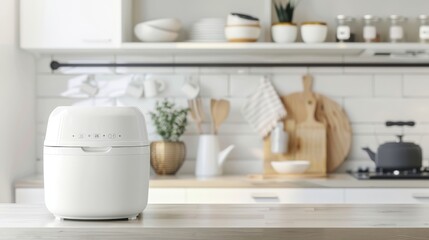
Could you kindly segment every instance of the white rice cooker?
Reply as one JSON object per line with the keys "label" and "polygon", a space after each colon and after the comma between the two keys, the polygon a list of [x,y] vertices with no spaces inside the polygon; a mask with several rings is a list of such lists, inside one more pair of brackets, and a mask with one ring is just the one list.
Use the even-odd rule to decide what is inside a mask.
{"label": "white rice cooker", "polygon": [[146,126],[143,115],[137,108],[131,107],[57,107],[51,114],[49,118],[44,146],[44,171],[45,199],[46,207],[59,219],[105,219],[136,218],[147,206],[149,174],[149,147]]}

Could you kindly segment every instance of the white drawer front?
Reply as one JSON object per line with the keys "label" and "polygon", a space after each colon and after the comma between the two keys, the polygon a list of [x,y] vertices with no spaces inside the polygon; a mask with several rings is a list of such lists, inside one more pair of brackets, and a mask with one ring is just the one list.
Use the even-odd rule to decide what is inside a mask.
{"label": "white drawer front", "polygon": [[15,202],[21,204],[44,204],[44,189],[42,188],[16,188],[15,191]]}
{"label": "white drawer front", "polygon": [[186,190],[182,188],[150,188],[149,191],[148,199],[148,203],[153,204],[181,204],[186,203]]}
{"label": "white drawer front", "polygon": [[343,203],[343,189],[280,189],[276,188],[266,189],[246,189],[224,188],[189,188],[187,191],[187,202],[193,204],[242,204],[265,203],[339,203]]}
{"label": "white drawer front", "polygon": [[379,189],[345,189],[345,203],[353,203],[357,204],[361,203],[376,204],[395,204],[424,203],[429,203],[429,189],[418,189],[420,188],[414,189],[383,189],[377,188]]}

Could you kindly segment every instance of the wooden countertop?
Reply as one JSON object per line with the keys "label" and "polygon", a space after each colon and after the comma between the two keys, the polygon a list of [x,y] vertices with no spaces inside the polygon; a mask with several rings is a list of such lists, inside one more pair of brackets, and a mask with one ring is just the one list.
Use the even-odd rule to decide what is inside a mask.
{"label": "wooden countertop", "polygon": [[346,239],[351,240],[374,239],[378,240],[391,239],[399,240],[412,239],[429,239],[429,206],[421,205],[149,205],[142,215],[135,220],[109,221],[83,221],[57,220],[41,205],[0,204],[0,239],[140,239],[244,239],[248,240],[257,239],[291,239],[310,240]]}
{"label": "wooden countertop", "polygon": [[[150,188],[429,188],[429,180],[358,180],[348,174],[332,174],[325,178],[291,179],[273,179],[257,180],[244,175],[238,176],[222,176],[210,178],[197,178],[191,175],[163,176],[152,176],[150,182]],[[15,181],[15,188],[43,188],[43,177],[39,174]]]}

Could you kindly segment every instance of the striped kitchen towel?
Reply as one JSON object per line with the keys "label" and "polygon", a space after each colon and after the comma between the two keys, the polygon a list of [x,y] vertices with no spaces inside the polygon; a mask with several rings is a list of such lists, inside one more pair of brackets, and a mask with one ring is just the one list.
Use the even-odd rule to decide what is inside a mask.
{"label": "striped kitchen towel", "polygon": [[249,96],[242,108],[242,113],[244,117],[255,130],[263,137],[267,136],[274,128],[279,120],[285,118],[287,114],[286,110],[282,102],[270,81],[267,77],[262,77],[260,84],[255,92]]}

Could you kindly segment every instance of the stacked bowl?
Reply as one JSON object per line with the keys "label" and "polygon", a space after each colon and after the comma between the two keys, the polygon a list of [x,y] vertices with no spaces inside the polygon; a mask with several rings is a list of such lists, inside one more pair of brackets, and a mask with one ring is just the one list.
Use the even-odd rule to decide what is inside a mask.
{"label": "stacked bowl", "polygon": [[165,19],[160,19],[143,22],[136,25],[134,29],[135,34],[138,39],[144,42],[172,42],[176,41],[179,35],[179,31],[181,30],[182,26],[180,20],[173,18],[163,18]]}
{"label": "stacked bowl", "polygon": [[255,17],[249,15],[237,13],[230,13],[227,18],[227,26],[225,26],[225,35],[226,39],[230,42],[256,42],[260,36],[261,30],[259,19]]}

